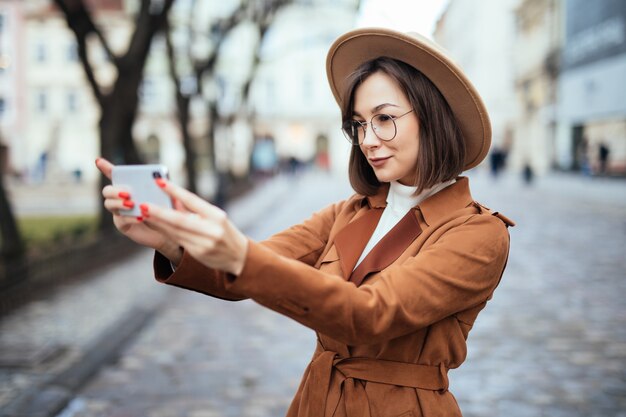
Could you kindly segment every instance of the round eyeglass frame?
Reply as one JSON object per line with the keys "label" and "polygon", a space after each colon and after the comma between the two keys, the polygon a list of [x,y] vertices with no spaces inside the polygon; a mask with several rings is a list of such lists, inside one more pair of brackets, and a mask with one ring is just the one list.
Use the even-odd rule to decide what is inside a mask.
{"label": "round eyeglass frame", "polygon": [[[397,135],[397,126],[395,121],[410,113],[414,111],[414,108],[401,115],[397,116],[393,116],[388,114],[382,113],[376,114],[372,116],[369,122],[362,122],[355,120],[345,120],[341,129],[344,135],[349,142],[354,146],[360,146],[363,142],[365,138],[367,131],[367,125],[372,126],[372,130],[378,139],[385,142],[388,142],[394,139]],[[376,133],[376,129],[374,129],[372,124],[375,118],[381,116],[387,116],[392,121],[394,128],[394,134],[390,139],[386,139],[382,138]],[[348,132],[345,127],[346,123],[352,123],[354,122],[358,123],[363,130],[363,137],[361,141],[357,140],[355,141]]]}

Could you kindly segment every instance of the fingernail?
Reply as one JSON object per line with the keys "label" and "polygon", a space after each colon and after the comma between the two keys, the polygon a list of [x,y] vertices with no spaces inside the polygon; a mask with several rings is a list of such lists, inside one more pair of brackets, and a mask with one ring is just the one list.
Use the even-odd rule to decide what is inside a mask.
{"label": "fingernail", "polygon": [[130,198],[130,194],[128,192],[122,191],[123,192],[119,192],[118,196],[123,199],[128,199]]}
{"label": "fingernail", "polygon": [[143,215],[146,216],[147,216],[148,212],[148,208],[147,204],[140,204],[140,210],[141,210]]}
{"label": "fingernail", "polygon": [[100,159],[103,159],[99,157],[100,158],[96,158],[95,161],[96,165]]}
{"label": "fingernail", "polygon": [[129,200],[125,200],[123,203],[124,206],[128,208],[130,208],[134,207],[135,203],[133,201]]}
{"label": "fingernail", "polygon": [[160,188],[165,188],[167,184],[165,180],[161,178],[160,178],[155,179],[155,180],[157,184]]}
{"label": "fingernail", "polygon": [[135,218],[140,222],[144,221],[143,220],[143,217],[140,216]]}

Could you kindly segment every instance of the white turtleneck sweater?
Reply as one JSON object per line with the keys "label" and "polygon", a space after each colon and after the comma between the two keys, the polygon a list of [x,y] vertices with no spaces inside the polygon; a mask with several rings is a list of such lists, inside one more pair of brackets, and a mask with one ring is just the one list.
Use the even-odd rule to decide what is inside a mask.
{"label": "white turtleneck sweater", "polygon": [[386,201],[387,205],[383,212],[378,224],[369,241],[363,251],[355,267],[355,269],[383,237],[404,217],[409,210],[419,204],[427,198],[431,196],[457,181],[453,179],[447,182],[438,184],[431,188],[424,190],[418,195],[413,195],[418,187],[403,185],[396,181],[390,182],[390,185]]}

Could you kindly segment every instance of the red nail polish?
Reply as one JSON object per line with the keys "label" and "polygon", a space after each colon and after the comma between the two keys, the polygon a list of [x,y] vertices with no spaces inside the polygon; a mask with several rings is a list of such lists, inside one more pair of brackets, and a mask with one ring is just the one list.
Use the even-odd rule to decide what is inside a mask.
{"label": "red nail polish", "polygon": [[157,184],[160,188],[165,188],[167,184],[166,181],[161,178],[160,178],[155,179],[155,180]]}
{"label": "red nail polish", "polygon": [[139,222],[142,222],[143,221],[143,217],[140,216],[136,218]]}
{"label": "red nail polish", "polygon": [[135,203],[134,202],[129,200],[125,200],[123,203],[124,206],[128,208],[130,208],[134,207]]}
{"label": "red nail polish", "polygon": [[147,204],[140,204],[140,210],[141,210],[143,215],[146,216],[147,216],[149,210]]}
{"label": "red nail polish", "polygon": [[130,198],[130,194],[128,192],[122,191],[123,192],[119,192],[118,196],[123,199],[128,199]]}

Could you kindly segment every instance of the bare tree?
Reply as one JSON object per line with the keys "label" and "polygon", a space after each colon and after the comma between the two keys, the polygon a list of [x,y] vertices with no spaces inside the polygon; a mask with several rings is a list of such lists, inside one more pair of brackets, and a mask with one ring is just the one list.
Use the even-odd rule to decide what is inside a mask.
{"label": "bare tree", "polygon": [[[195,95],[203,96],[202,85],[202,80],[213,79],[222,45],[232,30],[245,21],[249,21],[257,25],[259,33],[259,41],[254,52],[254,64],[242,90],[242,101],[246,102],[251,83],[254,77],[255,71],[260,62],[260,50],[264,36],[273,22],[276,15],[280,9],[295,2],[292,0],[268,0],[263,2],[243,1],[227,16],[212,22],[208,32],[213,45],[210,53],[200,59],[194,59],[191,49],[191,41],[187,42],[187,48],[183,52],[192,65],[191,74],[187,75],[193,79],[196,87]],[[170,29],[167,33],[167,48],[170,65],[170,73],[177,90],[177,112],[181,128],[186,158],[186,170],[189,190],[196,191],[196,153],[193,147],[194,141],[189,132],[188,125],[190,118],[189,108],[192,96],[182,90],[182,74],[177,72],[175,63],[177,59],[176,52],[171,39],[172,32]],[[218,100],[216,96],[206,100],[208,110],[207,115],[209,122],[206,134],[211,165],[215,169],[216,165],[215,144],[215,127],[219,124],[228,124],[232,122],[232,117],[221,117],[218,111]],[[190,6],[189,22],[191,22],[196,7],[198,3],[194,0]],[[218,191],[225,188],[223,175],[218,175]],[[191,24],[187,24],[188,36],[189,41],[195,36]],[[217,204],[222,200],[218,195]]]}
{"label": "bare tree", "polygon": [[[64,14],[67,24],[76,37],[79,57],[93,94],[101,110],[99,126],[100,134],[100,155],[111,160],[127,163],[140,163],[140,157],[132,137],[132,129],[136,116],[139,101],[138,92],[151,43],[155,34],[163,28],[169,11],[174,0],[162,0],[158,1],[142,0],[135,19],[135,28],[126,51],[123,55],[114,55],[107,40],[92,18],[92,13],[86,6],[83,0],[53,0]],[[94,68],[89,59],[87,39],[91,36],[95,36],[106,53],[108,58],[117,70],[117,77],[110,87],[99,84],[95,76]],[[100,230],[112,230],[112,224],[106,211],[101,204]],[[102,178],[101,185],[105,184],[106,179]]]}
{"label": "bare tree", "polygon": [[8,278],[12,275],[11,270],[13,266],[20,266],[22,260],[25,254],[25,247],[14,216],[4,183],[5,164],[7,159],[8,148],[0,142],[0,239],[0,260],[5,267],[4,277]]}

